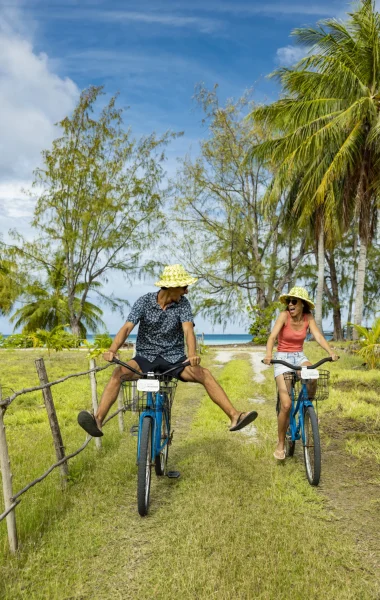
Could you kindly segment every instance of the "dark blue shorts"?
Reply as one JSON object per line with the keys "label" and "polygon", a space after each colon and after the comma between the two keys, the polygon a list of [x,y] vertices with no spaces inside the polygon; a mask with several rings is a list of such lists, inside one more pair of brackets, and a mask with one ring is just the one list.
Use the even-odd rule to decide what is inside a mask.
{"label": "dark blue shorts", "polygon": [[[152,372],[159,374],[162,373],[171,368],[177,363],[171,363],[167,361],[159,355],[155,359],[153,362],[142,356],[136,355],[132,360],[136,361],[143,373]],[[178,367],[169,374],[168,375],[183,381],[181,377],[180,378],[180,374],[184,369],[186,367],[179,364]],[[183,363],[188,357],[184,356],[179,359],[178,363]]]}

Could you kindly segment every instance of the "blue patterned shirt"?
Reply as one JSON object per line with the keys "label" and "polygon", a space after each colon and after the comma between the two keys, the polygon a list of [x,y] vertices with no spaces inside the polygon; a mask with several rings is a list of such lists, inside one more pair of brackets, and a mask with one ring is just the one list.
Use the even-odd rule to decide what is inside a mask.
{"label": "blue patterned shirt", "polygon": [[185,354],[184,331],[183,333],[182,323],[187,322],[193,322],[193,315],[189,301],[183,295],[178,303],[173,302],[163,310],[157,301],[158,292],[153,292],[140,297],[133,306],[127,320],[135,324],[140,323],[137,336],[136,349],[136,354],[144,357],[153,362],[158,355],[171,363],[177,363]]}

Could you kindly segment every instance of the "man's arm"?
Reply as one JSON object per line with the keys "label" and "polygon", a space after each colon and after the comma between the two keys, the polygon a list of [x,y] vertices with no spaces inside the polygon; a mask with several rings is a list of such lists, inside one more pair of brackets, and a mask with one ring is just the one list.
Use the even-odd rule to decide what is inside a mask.
{"label": "man's arm", "polygon": [[192,322],[183,322],[182,325],[184,333],[188,351],[188,358],[191,366],[195,366],[200,365],[201,359],[196,353],[196,340],[194,332],[194,327]]}
{"label": "man's arm", "polygon": [[106,361],[111,362],[119,349],[124,343],[127,338],[135,326],[136,325],[128,320],[122,327],[116,335],[108,351],[103,354],[103,357]]}

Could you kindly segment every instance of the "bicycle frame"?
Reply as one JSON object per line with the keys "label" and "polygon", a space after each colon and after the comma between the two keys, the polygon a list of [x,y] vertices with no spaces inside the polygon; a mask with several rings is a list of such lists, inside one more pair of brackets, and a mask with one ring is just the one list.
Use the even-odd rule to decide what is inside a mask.
{"label": "bicycle frame", "polygon": [[[137,464],[140,457],[140,444],[143,421],[145,417],[151,417],[153,425],[153,437],[151,462],[153,462],[155,459],[170,441],[170,418],[168,412],[164,406],[164,393],[159,392],[146,392],[147,396],[147,409],[140,413],[138,431],[137,456]],[[155,377],[150,373],[142,373],[133,368],[129,365],[115,358],[111,361],[125,367],[136,374],[142,379],[146,378]],[[166,439],[161,444],[161,427],[163,417],[166,421],[166,427],[168,434]],[[157,375],[158,380],[178,367],[177,365],[162,373]],[[188,366],[190,362],[185,360],[184,366]]]}
{"label": "bicycle frame", "polygon": [[[144,417],[150,417],[153,422],[153,435],[152,454],[151,458],[152,462],[160,453],[169,442],[170,438],[170,425],[168,412],[164,407],[164,395],[160,392],[155,392],[155,409],[151,410],[148,408],[153,406],[153,392],[147,392],[147,409],[140,414],[139,421],[138,435],[137,454],[137,464],[140,456],[140,445],[142,425]],[[161,427],[163,418],[165,418],[168,436],[161,444]]]}
{"label": "bicycle frame", "polygon": [[[292,409],[291,407],[289,427],[292,441],[302,440],[304,446],[306,441],[305,439],[304,416],[304,408],[311,406],[313,406],[312,402],[308,399],[308,395],[306,383],[302,382],[302,386],[297,399],[294,398],[294,388],[292,385],[291,393]],[[298,423],[296,418],[298,412]]]}

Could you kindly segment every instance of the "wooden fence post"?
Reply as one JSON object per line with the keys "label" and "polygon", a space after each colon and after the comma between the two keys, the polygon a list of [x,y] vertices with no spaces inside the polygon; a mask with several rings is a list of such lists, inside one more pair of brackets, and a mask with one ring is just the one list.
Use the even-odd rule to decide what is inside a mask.
{"label": "wooden fence post", "polygon": [[[12,498],[13,494],[12,483],[12,477],[7,443],[4,422],[5,407],[0,407],[0,462],[2,481],[4,499],[5,511],[13,504]],[[16,553],[18,546],[18,542],[15,512],[13,509],[6,517],[9,545],[11,553]],[[0,402],[2,398],[1,386],[0,389]]]}
{"label": "wooden fence post", "polygon": [[[44,401],[48,416],[50,428],[52,433],[55,450],[58,461],[65,457],[64,447],[60,429],[55,409],[51,388],[46,388],[42,390]],[[41,385],[48,383],[48,378],[43,358],[35,360],[36,369],[38,374]],[[60,467],[63,485],[66,485],[68,473],[68,466],[66,461]]]}
{"label": "wooden fence post", "polygon": [[[92,403],[94,414],[96,414],[98,407],[97,392],[97,388],[96,373],[97,372],[93,371],[89,373],[91,386]],[[102,449],[102,441],[100,437],[95,437],[95,444],[97,449]],[[91,358],[90,361],[90,369],[96,369],[96,363],[95,359]]]}

